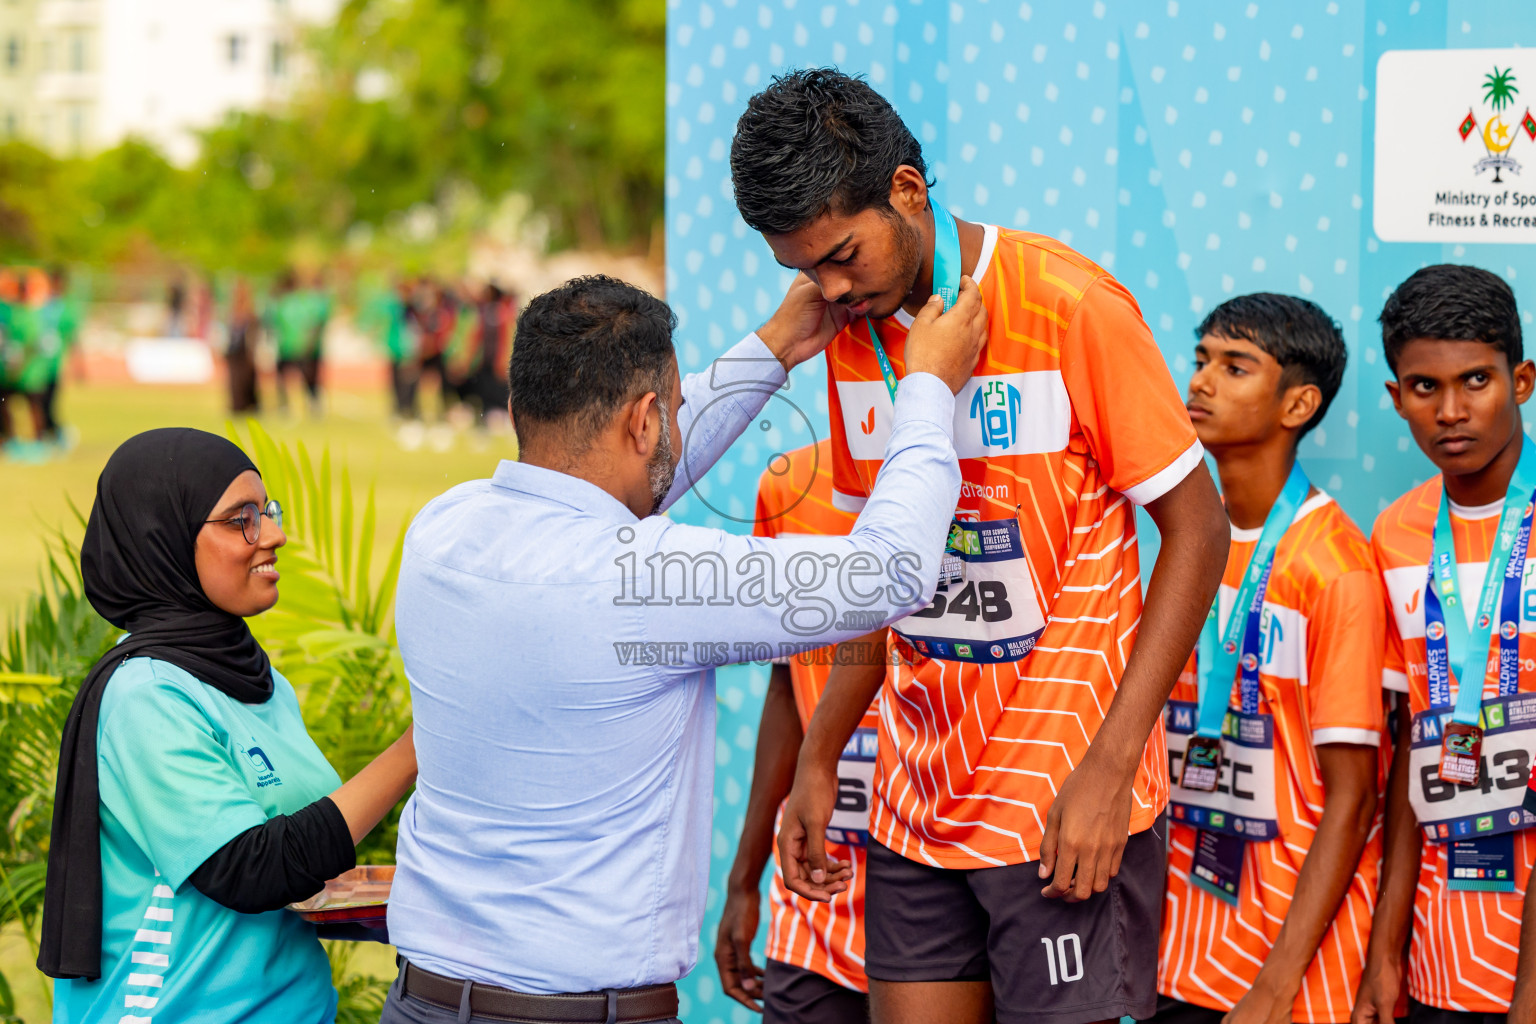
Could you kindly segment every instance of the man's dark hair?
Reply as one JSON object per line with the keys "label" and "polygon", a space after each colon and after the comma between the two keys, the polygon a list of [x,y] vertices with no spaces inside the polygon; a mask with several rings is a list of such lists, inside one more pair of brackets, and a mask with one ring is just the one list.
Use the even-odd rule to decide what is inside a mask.
{"label": "man's dark hair", "polygon": [[1510,370],[1523,361],[1522,327],[1516,302],[1510,286],[1498,274],[1473,266],[1443,264],[1424,267],[1407,278],[1387,299],[1380,317],[1385,357],[1395,376],[1399,354],[1408,342],[1417,339],[1477,341],[1499,348],[1506,356]]}
{"label": "man's dark hair", "polygon": [[1196,339],[1209,335],[1252,343],[1275,359],[1282,366],[1281,389],[1307,383],[1317,386],[1322,396],[1318,408],[1297,434],[1298,441],[1322,422],[1339,389],[1347,361],[1347,352],[1340,326],[1315,303],[1296,297],[1272,293],[1256,293],[1233,298],[1213,309],[1196,330]]}
{"label": "man's dark hair", "polygon": [[575,278],[530,300],[518,317],[509,368],[510,406],[520,446],[542,427],[559,426],[569,447],[580,452],[623,404],[652,390],[665,401],[670,399],[675,316],[664,301],[641,289],[603,274]]}
{"label": "man's dark hair", "polygon": [[872,208],[888,211],[892,178],[899,166],[908,164],[928,179],[921,146],[891,105],[864,80],[831,68],[800,69],[775,78],[769,87],[751,98],[737,125],[731,152],[732,178],[738,210],[749,227],[766,234],[783,234],[797,230],[830,211],[846,215]]}

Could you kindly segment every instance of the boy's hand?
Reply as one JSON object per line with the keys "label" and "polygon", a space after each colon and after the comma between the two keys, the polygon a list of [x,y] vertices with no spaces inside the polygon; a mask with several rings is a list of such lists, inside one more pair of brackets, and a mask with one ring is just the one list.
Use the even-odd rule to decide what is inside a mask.
{"label": "boy's hand", "polygon": [[830,820],[838,786],[835,766],[829,771],[812,771],[802,763],[790,795],[784,803],[778,842],[783,877],[786,887],[802,897],[828,903],[834,895],[847,889],[852,873],[852,864],[827,857],[825,849],[825,831]]}
{"label": "boy's hand", "polygon": [[760,896],[755,888],[748,891],[732,888],[726,900],[717,934],[715,957],[724,993],[752,1010],[762,1013],[759,1001],[763,994],[762,978],[763,972],[751,959],[750,948],[758,928],[760,912]]}
{"label": "boy's hand", "polygon": [[1091,750],[1065,780],[1049,810],[1040,852],[1039,878],[1047,881],[1041,895],[1078,903],[1108,888],[1109,880],[1118,873],[1128,836],[1134,775],[1122,779],[1102,766]]}

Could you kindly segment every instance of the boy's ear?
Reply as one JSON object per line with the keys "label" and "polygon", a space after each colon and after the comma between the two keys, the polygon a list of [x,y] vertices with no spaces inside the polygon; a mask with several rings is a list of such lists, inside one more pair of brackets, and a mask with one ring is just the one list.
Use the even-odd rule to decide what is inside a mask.
{"label": "boy's ear", "polygon": [[1400,383],[1395,379],[1389,379],[1383,383],[1392,400],[1396,412],[1401,418],[1403,414],[1401,400]]}
{"label": "boy's ear", "polygon": [[1536,365],[1530,360],[1525,360],[1515,366],[1512,374],[1514,382],[1514,392],[1517,403],[1524,404],[1531,396],[1536,387]]}
{"label": "boy's ear", "polygon": [[1322,404],[1322,396],[1317,384],[1305,383],[1287,388],[1283,395],[1280,422],[1281,426],[1289,430],[1299,430],[1310,421]]}

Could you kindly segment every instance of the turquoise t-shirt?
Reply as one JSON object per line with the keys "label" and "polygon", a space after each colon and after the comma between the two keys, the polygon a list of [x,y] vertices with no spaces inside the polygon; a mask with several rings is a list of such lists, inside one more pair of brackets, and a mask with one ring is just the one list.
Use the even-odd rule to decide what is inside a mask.
{"label": "turquoise t-shirt", "polygon": [[292,686],[274,670],[275,695],[260,706],[240,703],[164,660],[132,657],[115,671],[102,699],[98,737],[103,893],[103,951],[98,981],[62,980],[55,983],[55,1023],[168,1024],[197,1021],[321,1024],[333,1021],[337,1005],[329,963],[313,927],[288,910],[242,914],[208,899],[187,882],[188,876],[231,838],[275,815],[292,813],[337,789],[341,780],[307,733]]}

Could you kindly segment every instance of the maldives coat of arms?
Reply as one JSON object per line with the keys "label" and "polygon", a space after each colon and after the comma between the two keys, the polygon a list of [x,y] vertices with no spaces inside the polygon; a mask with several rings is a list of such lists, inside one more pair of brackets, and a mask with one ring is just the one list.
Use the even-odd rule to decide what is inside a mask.
{"label": "maldives coat of arms", "polygon": [[1496,64],[1490,73],[1484,76],[1482,88],[1484,105],[1490,110],[1479,132],[1478,120],[1472,106],[1458,125],[1458,132],[1464,144],[1474,133],[1479,134],[1487,154],[1473,164],[1474,174],[1480,174],[1490,169],[1494,171],[1493,183],[1502,183],[1501,171],[1519,174],[1522,165],[1508,154],[1522,129],[1531,140],[1536,143],[1536,119],[1528,109],[1515,125],[1506,120],[1505,111],[1512,110],[1519,91],[1512,67],[1500,70]]}

